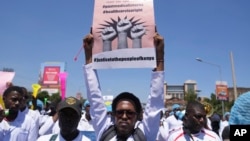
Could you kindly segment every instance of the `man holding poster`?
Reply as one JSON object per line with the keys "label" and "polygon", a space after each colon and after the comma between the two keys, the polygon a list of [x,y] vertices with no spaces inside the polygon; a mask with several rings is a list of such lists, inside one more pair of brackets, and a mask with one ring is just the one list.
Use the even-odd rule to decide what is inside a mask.
{"label": "man holding poster", "polygon": [[156,140],[156,137],[159,127],[160,116],[161,110],[164,106],[163,98],[164,90],[164,39],[157,32],[154,36],[154,43],[157,60],[154,62],[157,64],[155,68],[152,72],[151,85],[150,89],[150,93],[146,107],[144,111],[142,109],[141,103],[139,99],[135,94],[128,92],[123,92],[119,94],[113,99],[112,104],[112,117],[108,116],[107,111],[106,105],[102,95],[101,88],[96,70],[93,68],[92,57],[92,52],[94,41],[92,34],[87,35],[84,39],[84,43],[85,59],[86,63],[84,66],[84,74],[87,90],[87,99],[89,100],[91,109],[90,110],[91,117],[93,122],[93,126],[96,133],[97,139],[99,141],[152,141]]}
{"label": "man holding poster", "polygon": [[92,29],[95,43],[93,49],[93,66],[95,69],[110,68],[152,68],[156,65],[155,62],[155,53],[153,41],[153,37],[155,30],[155,22],[154,15],[153,0],[145,0],[141,1],[125,0],[121,1],[113,0],[96,0],[94,7],[94,13]]}

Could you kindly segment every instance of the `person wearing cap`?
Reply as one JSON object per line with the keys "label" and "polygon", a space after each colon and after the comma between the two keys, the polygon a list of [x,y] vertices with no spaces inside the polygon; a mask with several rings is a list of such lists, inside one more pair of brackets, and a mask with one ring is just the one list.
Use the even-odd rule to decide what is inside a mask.
{"label": "person wearing cap", "polygon": [[132,93],[128,92],[123,92],[119,94],[113,99],[112,106],[112,114],[114,121],[107,114],[107,109],[104,100],[102,96],[99,82],[96,70],[92,67],[92,51],[94,40],[92,34],[87,35],[83,40],[84,44],[85,58],[86,63],[84,66],[84,73],[87,90],[87,97],[90,102],[91,109],[90,110],[96,134],[97,141],[116,141],[120,140],[127,141],[155,141],[157,133],[159,128],[160,114],[161,110],[164,106],[163,98],[164,84],[164,39],[157,32],[154,37],[154,41],[156,52],[156,67],[157,68],[153,69],[151,83],[150,94],[148,98],[148,102],[144,111],[143,110],[139,98]]}
{"label": "person wearing cap", "polygon": [[168,131],[170,132],[181,126],[182,126],[182,120],[178,119],[178,115],[181,111],[181,106],[178,104],[173,104],[172,107],[172,112],[173,114],[168,117],[167,117],[166,121],[168,125]]}
{"label": "person wearing cap", "polygon": [[173,104],[172,107],[172,114],[165,118],[164,122],[162,122],[161,126],[159,128],[158,134],[157,141],[164,141],[168,138],[169,134],[175,130],[176,129],[182,126],[182,121],[179,117],[180,111],[181,106],[178,104]]}
{"label": "person wearing cap", "polygon": [[78,124],[81,118],[82,105],[80,101],[74,97],[69,97],[61,101],[58,106],[58,112],[60,132],[56,134],[52,134],[40,136],[37,140],[38,141],[51,141],[49,140],[58,141],[90,141],[90,139],[77,129]]}
{"label": "person wearing cap", "polygon": [[22,115],[20,111],[21,104],[23,101],[24,93],[21,87],[17,86],[11,86],[6,89],[5,90],[3,94],[3,99],[5,107],[5,109],[8,109],[8,112],[4,112],[4,114],[2,108],[0,111],[0,140],[3,141],[15,141],[19,140],[26,141],[35,141],[37,138],[37,133],[38,135],[36,128],[37,127],[35,122],[30,116],[26,115]]}
{"label": "person wearing cap", "polygon": [[85,112],[83,113],[78,125],[78,129],[81,131],[94,131],[93,124],[91,119],[90,110],[90,105],[88,100],[87,99],[84,103],[83,107]]}
{"label": "person wearing cap", "polygon": [[[43,125],[39,130],[39,135],[54,134],[56,134],[60,132],[60,130],[58,118],[58,112],[53,116],[49,116],[46,120],[46,121]],[[83,107],[85,111],[81,117],[80,121],[79,122],[77,129],[81,131],[94,131],[92,124],[92,121],[90,116],[89,111],[90,106],[88,101],[86,100],[83,105]],[[87,113],[89,114],[86,114]]]}

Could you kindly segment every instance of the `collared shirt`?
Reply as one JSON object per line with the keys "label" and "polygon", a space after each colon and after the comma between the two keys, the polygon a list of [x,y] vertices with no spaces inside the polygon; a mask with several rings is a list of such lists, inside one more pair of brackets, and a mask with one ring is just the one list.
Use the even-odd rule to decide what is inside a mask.
{"label": "collared shirt", "polygon": [[[157,133],[159,128],[160,114],[161,110],[164,106],[163,98],[164,82],[164,71],[159,71],[155,72],[152,72],[152,74],[150,93],[149,97],[148,102],[145,109],[142,122],[137,126],[144,132],[145,136],[148,141],[154,141],[156,138]],[[96,72],[92,67],[92,64],[88,64],[84,66],[84,71],[87,90],[87,97],[90,102],[90,114],[92,115],[93,125],[94,128],[96,132],[97,138],[98,141],[102,135],[102,134],[110,125],[114,124],[110,117],[107,116],[107,110],[102,97],[99,81]],[[130,138],[126,140],[128,141],[133,141],[133,137],[128,137]],[[111,140],[114,141],[116,140],[115,137]]]}
{"label": "collared shirt", "polygon": [[156,140],[157,141],[166,141],[168,137],[169,133],[169,126],[168,128],[169,125],[166,121],[166,119],[164,117],[162,121],[161,120],[162,124],[163,125],[160,125]]}
{"label": "collared shirt", "polygon": [[92,120],[88,121],[86,118],[86,113],[85,112],[83,113],[78,125],[78,130],[83,131],[94,131]]}
{"label": "collared shirt", "polygon": [[[53,117],[51,116],[46,115],[42,115],[43,117],[42,121],[43,123],[40,128],[39,130],[39,134],[40,136],[44,135],[51,134],[53,133],[53,129],[57,121],[55,122],[53,121]],[[56,133],[58,133],[57,131]]]}
{"label": "collared shirt", "polygon": [[172,115],[166,118],[166,123],[167,121],[168,126],[169,130],[168,128],[169,132],[170,132],[182,126],[183,121],[176,118],[175,115]]}
{"label": "collared shirt", "polygon": [[[221,141],[221,138],[214,132],[210,130],[203,128],[199,133],[195,134],[191,134],[189,135],[184,132],[182,128],[181,126],[180,128],[176,130],[170,134],[167,141],[191,141],[193,137],[193,141]],[[192,137],[192,138],[190,137],[191,135]]]}
{"label": "collared shirt", "polygon": [[37,137],[38,137],[38,133],[40,126],[40,120],[41,116],[39,111],[34,110],[30,109],[26,106],[25,110],[23,111],[18,112],[20,113],[20,116],[24,116],[28,115],[29,116],[34,120],[36,128],[35,126],[34,130],[35,130],[37,131],[33,131],[37,133]]}
{"label": "collared shirt", "polygon": [[17,118],[13,121],[9,122],[5,120],[3,120],[0,124],[0,137],[1,141],[15,141],[19,140],[26,141],[35,141],[37,138],[38,132],[37,134],[36,126],[34,121],[29,115],[22,116],[19,111]]}
{"label": "collared shirt", "polygon": [[31,118],[35,120],[36,124],[38,124],[40,127],[40,118],[42,117],[39,111],[30,109],[26,106],[25,110],[24,111],[20,111],[21,114],[26,114],[30,116]]}

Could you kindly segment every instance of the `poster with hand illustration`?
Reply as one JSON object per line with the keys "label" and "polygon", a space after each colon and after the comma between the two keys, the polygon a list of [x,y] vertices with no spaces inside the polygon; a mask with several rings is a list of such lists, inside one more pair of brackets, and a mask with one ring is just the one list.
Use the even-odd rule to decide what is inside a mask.
{"label": "poster with hand illustration", "polygon": [[154,68],[156,65],[155,56],[155,52],[153,40],[153,36],[155,35],[155,22],[154,15],[153,0],[95,0],[93,20],[92,29],[92,33],[94,37],[93,58],[93,65],[95,69],[120,68]]}

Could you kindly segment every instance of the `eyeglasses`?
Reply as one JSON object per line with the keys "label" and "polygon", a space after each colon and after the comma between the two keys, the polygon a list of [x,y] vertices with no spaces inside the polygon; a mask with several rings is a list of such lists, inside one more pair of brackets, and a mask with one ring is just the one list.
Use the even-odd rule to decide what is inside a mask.
{"label": "eyeglasses", "polygon": [[128,118],[132,118],[136,116],[138,114],[136,112],[127,110],[117,110],[116,112],[115,110],[115,115],[116,117],[121,118],[124,114],[125,113]]}
{"label": "eyeglasses", "polygon": [[202,118],[205,119],[206,117],[206,115],[194,115],[195,118],[199,120]]}

